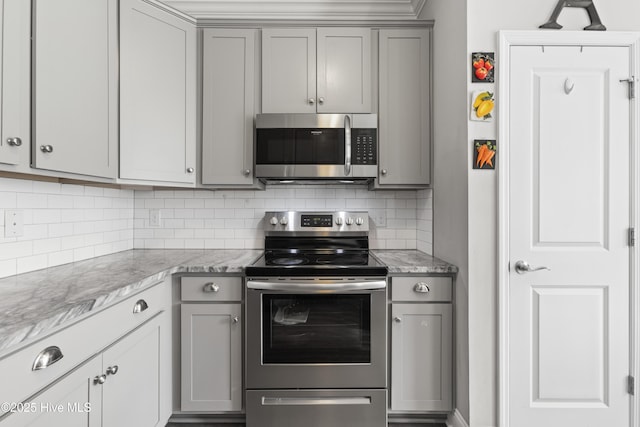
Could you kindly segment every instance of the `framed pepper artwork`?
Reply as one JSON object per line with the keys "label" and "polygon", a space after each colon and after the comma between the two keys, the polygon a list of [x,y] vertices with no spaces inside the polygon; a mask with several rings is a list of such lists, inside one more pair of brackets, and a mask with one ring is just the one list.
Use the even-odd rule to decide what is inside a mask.
{"label": "framed pepper artwork", "polygon": [[480,140],[476,139],[473,143],[473,169],[495,169],[496,163],[496,159],[495,155],[497,149],[496,140]]}
{"label": "framed pepper artwork", "polygon": [[495,105],[494,93],[491,91],[474,91],[471,96],[470,115],[470,120],[489,122],[493,120],[493,112]]}
{"label": "framed pepper artwork", "polygon": [[495,65],[495,52],[476,52],[472,53],[471,62],[472,83],[494,83]]}

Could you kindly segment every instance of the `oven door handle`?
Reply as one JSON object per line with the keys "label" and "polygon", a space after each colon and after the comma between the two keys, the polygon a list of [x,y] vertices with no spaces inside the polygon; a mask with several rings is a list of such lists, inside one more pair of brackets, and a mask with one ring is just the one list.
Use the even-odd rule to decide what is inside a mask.
{"label": "oven door handle", "polygon": [[377,290],[386,288],[386,280],[379,280],[377,281],[349,282],[345,283],[319,283],[279,282],[278,283],[262,281],[247,281],[247,288],[257,290],[280,291],[303,293],[333,292],[356,291]]}

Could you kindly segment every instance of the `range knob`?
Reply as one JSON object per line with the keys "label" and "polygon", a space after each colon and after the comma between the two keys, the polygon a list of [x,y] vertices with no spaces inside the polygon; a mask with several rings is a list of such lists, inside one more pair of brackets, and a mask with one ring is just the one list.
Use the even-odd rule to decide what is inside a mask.
{"label": "range knob", "polygon": [[356,225],[360,226],[363,225],[364,221],[365,220],[361,217],[357,217],[355,221]]}
{"label": "range knob", "polygon": [[288,220],[287,217],[282,217],[280,220],[280,224],[284,226],[286,226],[288,224]]}
{"label": "range knob", "polygon": [[341,217],[337,217],[335,220],[336,225],[341,226],[343,223],[343,218]]}
{"label": "range knob", "polygon": [[270,219],[270,224],[274,226],[278,224],[278,220],[275,216]]}
{"label": "range knob", "polygon": [[350,224],[351,226],[354,222],[353,218],[349,217],[347,218],[346,219],[346,225],[350,226]]}

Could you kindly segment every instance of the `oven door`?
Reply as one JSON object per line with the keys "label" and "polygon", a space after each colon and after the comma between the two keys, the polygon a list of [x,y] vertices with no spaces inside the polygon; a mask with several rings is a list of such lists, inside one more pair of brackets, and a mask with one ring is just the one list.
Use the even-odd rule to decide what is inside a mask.
{"label": "oven door", "polygon": [[386,388],[386,330],[386,279],[374,281],[355,281],[340,279],[334,281],[320,280],[305,282],[283,281],[273,282],[247,281],[246,384],[248,389],[287,388]]}

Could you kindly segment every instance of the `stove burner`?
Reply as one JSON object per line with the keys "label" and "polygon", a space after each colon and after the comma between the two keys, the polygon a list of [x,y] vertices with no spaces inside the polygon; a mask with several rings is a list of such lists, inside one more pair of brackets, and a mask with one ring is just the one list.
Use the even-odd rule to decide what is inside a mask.
{"label": "stove burner", "polygon": [[289,266],[294,265],[298,265],[307,264],[309,261],[305,258],[279,257],[281,258],[275,258],[270,260],[269,263],[273,265]]}

